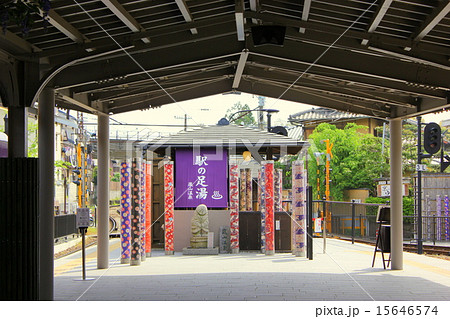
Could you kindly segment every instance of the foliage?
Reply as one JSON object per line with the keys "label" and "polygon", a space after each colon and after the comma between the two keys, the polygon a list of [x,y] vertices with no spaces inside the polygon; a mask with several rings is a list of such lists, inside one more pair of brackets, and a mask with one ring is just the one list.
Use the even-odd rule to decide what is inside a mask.
{"label": "foliage", "polygon": [[54,164],[55,167],[63,168],[68,169],[72,168],[72,164],[69,162],[60,160],[56,160]]}
{"label": "foliage", "polygon": [[246,111],[246,110],[250,111],[250,107],[246,104],[242,105],[241,102],[237,102],[237,103],[227,110],[225,117],[230,121],[230,117],[234,114],[233,118],[231,119],[230,123],[232,123],[245,126],[255,126],[258,124],[257,123],[252,113],[253,112],[240,112],[236,114],[235,113],[239,111]]}
{"label": "foliage", "polygon": [[[403,215],[406,216],[413,216],[414,214],[414,197],[405,196],[404,198],[403,196]],[[365,203],[384,204],[388,204],[390,200],[390,198],[373,197],[370,197],[365,200]],[[379,208],[375,207],[368,207],[367,210],[367,215],[376,215]]]}
{"label": "foliage", "polygon": [[38,157],[38,125],[37,121],[30,121],[29,119],[27,127],[28,135],[28,149],[27,153],[28,157],[34,157],[34,158]]}
{"label": "foliage", "polygon": [[0,10],[0,18],[2,25],[2,30],[4,35],[7,30],[8,22],[10,21],[14,23],[22,29],[23,35],[27,35],[29,32],[37,16],[41,17],[41,9],[42,11],[42,18],[44,22],[44,28],[46,28],[49,19],[48,15],[51,7],[50,0],[10,0],[3,4]]}
{"label": "foliage", "polygon": [[111,177],[111,181],[114,182],[120,182],[120,173],[113,173],[115,174]]}
{"label": "foliage", "polygon": [[[326,123],[321,123],[310,136],[310,140],[311,146],[308,151],[309,155],[308,167],[309,185],[317,185],[317,177],[319,177],[320,184],[320,194],[317,194],[317,188],[314,186],[314,198],[323,197],[325,188],[325,171],[326,145],[323,141],[328,139],[333,143],[332,154],[333,155],[330,161],[331,175],[330,191],[332,200],[343,200],[343,190],[355,188],[365,188],[374,189],[375,185],[374,179],[387,174],[389,171],[387,151],[381,157],[381,138],[368,134],[361,133],[360,130],[364,129],[364,126],[359,126],[353,123],[348,123],[344,129],[337,129],[336,126]],[[315,153],[322,153],[316,158]]]}

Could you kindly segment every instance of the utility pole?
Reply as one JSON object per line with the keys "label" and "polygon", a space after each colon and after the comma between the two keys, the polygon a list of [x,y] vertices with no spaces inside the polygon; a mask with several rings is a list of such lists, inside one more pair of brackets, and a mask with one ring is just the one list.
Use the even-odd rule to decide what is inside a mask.
{"label": "utility pole", "polygon": [[264,128],[264,122],[263,115],[263,111],[262,111],[265,104],[265,97],[261,96],[258,96],[258,128],[261,130],[265,129]]}

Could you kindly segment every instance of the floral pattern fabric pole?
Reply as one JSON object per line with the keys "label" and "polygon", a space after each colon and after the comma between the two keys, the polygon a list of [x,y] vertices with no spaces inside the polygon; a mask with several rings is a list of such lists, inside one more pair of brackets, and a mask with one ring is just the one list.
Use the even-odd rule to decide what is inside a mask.
{"label": "floral pattern fabric pole", "polygon": [[141,252],[140,254],[141,246],[141,226],[140,199],[140,188],[141,184],[140,175],[140,159],[135,158],[132,163],[131,181],[132,193],[132,202],[131,225],[131,256],[130,265],[141,265]]}
{"label": "floral pattern fabric pole", "polygon": [[436,234],[436,238],[438,241],[441,240],[442,232],[442,224],[441,220],[442,214],[441,199],[440,195],[436,195]]}
{"label": "floral pattern fabric pole", "polygon": [[448,241],[450,240],[450,229],[449,210],[449,199],[448,195],[445,195],[444,200],[444,205],[445,223],[445,240]]}
{"label": "floral pattern fabric pole", "polygon": [[145,222],[146,224],[145,217],[145,165],[145,161],[142,161],[140,169],[141,175],[141,190],[140,194],[141,198],[140,205],[141,225],[140,230],[141,228],[141,247],[140,251],[141,255],[141,261],[145,261],[146,260],[145,247]]}
{"label": "floral pattern fabric pole", "polygon": [[306,227],[306,207],[305,203],[306,191],[306,174],[303,161],[295,161],[292,166],[292,205],[294,225],[294,232],[293,236],[294,242],[293,248],[294,248],[293,254],[298,257],[305,257]]}
{"label": "floral pattern fabric pole", "polygon": [[281,212],[282,210],[282,169],[276,169],[274,172],[274,194],[275,202],[274,206],[275,212]]}
{"label": "floral pattern fabric pole", "polygon": [[121,165],[121,232],[121,263],[126,264],[130,263],[130,240],[131,236],[130,231],[131,227],[130,226],[131,221],[130,217],[131,211],[130,183],[130,162],[122,162]]}
{"label": "floral pattern fabric pole", "polygon": [[164,193],[165,201],[164,199],[165,207],[165,255],[174,255],[174,189],[173,166],[173,162],[169,161],[164,164]]}
{"label": "floral pattern fabric pole", "polygon": [[261,253],[265,253],[266,247],[265,227],[266,217],[266,211],[265,190],[265,169],[264,162],[262,162],[260,177],[259,181],[260,193],[260,201],[261,223]]}
{"label": "floral pattern fabric pole", "polygon": [[230,245],[232,253],[239,253],[239,181],[238,166],[236,162],[231,162],[229,168],[229,184],[230,218]]}
{"label": "floral pattern fabric pole", "polygon": [[274,161],[266,161],[265,166],[265,200],[266,204],[265,225],[265,234],[266,248],[265,255],[273,255],[275,252],[275,241],[274,222],[275,218],[274,213]]}
{"label": "floral pattern fabric pole", "polygon": [[151,203],[152,179],[152,165],[153,165],[151,161],[147,161],[145,165],[145,196],[146,200],[145,201],[145,247],[146,257],[150,257],[151,255],[152,234],[151,229],[152,218],[151,213],[151,209],[152,201]]}

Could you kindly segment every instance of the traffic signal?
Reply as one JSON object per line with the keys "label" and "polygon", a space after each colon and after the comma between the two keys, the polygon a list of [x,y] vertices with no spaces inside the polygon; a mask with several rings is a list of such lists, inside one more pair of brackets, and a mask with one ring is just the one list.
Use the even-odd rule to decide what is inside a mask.
{"label": "traffic signal", "polygon": [[436,123],[430,123],[425,126],[424,133],[424,148],[426,152],[430,154],[434,154],[438,152],[440,150],[441,146],[441,130],[440,126]]}

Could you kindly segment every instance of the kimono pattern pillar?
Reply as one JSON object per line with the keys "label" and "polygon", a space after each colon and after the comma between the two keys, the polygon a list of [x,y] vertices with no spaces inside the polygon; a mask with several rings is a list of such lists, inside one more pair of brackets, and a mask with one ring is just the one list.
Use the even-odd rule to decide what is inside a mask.
{"label": "kimono pattern pillar", "polygon": [[265,189],[264,187],[265,195],[265,255],[274,255],[275,251],[275,241],[274,222],[275,218],[274,213],[274,161],[265,161],[265,171],[264,175],[265,179]]}
{"label": "kimono pattern pillar", "polygon": [[240,176],[239,181],[240,179],[239,187],[240,185],[239,194],[239,201],[240,199],[239,206],[239,210],[241,211],[245,211],[247,210],[246,203],[247,205],[246,198],[246,184],[247,186],[246,179],[246,174],[245,169],[240,169]]}
{"label": "kimono pattern pillar", "polygon": [[262,162],[262,166],[261,166],[259,183],[260,193],[260,201],[261,223],[261,253],[265,253],[266,247],[265,227],[266,219],[265,220],[266,212],[265,190],[265,169],[264,162]]}
{"label": "kimono pattern pillar", "polygon": [[121,264],[126,264],[130,263],[130,246],[131,232],[130,234],[131,226],[130,227],[131,221],[130,217],[131,213],[130,178],[130,163],[125,161],[121,163],[121,232],[120,230],[121,238]]}
{"label": "kimono pattern pillar", "polygon": [[306,174],[303,161],[295,161],[292,166],[292,213],[294,222],[293,243],[293,254],[297,257],[305,257],[306,230],[306,207],[305,203],[306,193]]}
{"label": "kimono pattern pillar", "polygon": [[140,181],[141,183],[141,190],[140,195],[141,199],[140,204],[141,224],[140,223],[141,235],[141,247],[140,251],[141,255],[141,261],[146,261],[145,246],[145,194],[145,161],[142,161],[140,169],[141,175]]}
{"label": "kimono pattern pillar", "polygon": [[151,248],[152,240],[151,225],[152,221],[151,214],[151,209],[152,201],[151,203],[152,177],[152,161],[147,161],[145,164],[145,249],[146,257],[151,257]]}
{"label": "kimono pattern pillar", "polygon": [[282,210],[282,169],[275,169],[274,172],[274,206],[275,212],[281,212]]}
{"label": "kimono pattern pillar", "polygon": [[246,180],[246,211],[253,211],[253,207],[252,188],[252,173],[250,168],[246,168],[245,170]]}
{"label": "kimono pattern pillar", "polygon": [[445,233],[444,231],[445,236],[445,240],[448,241],[450,240],[450,229],[449,210],[449,199],[448,195],[445,195],[444,200],[444,206],[445,224]]}
{"label": "kimono pattern pillar", "polygon": [[174,255],[174,181],[173,162],[171,161],[164,164],[164,196],[165,218],[165,226],[164,230],[165,232],[165,255]]}
{"label": "kimono pattern pillar", "polygon": [[230,220],[230,243],[231,253],[235,254],[239,252],[239,199],[239,185],[238,166],[236,162],[230,162],[229,169],[229,182]]}
{"label": "kimono pattern pillar", "polygon": [[438,241],[442,239],[442,212],[441,199],[440,195],[436,195],[436,238]]}
{"label": "kimono pattern pillar", "polygon": [[131,256],[130,265],[141,265],[141,230],[140,193],[141,180],[140,177],[140,159],[135,158],[133,161],[132,166],[131,184],[132,190],[132,202],[131,225]]}

